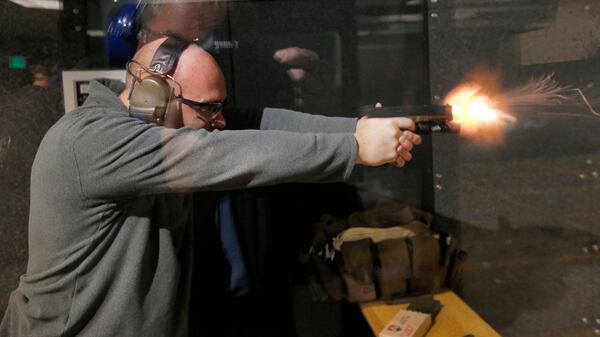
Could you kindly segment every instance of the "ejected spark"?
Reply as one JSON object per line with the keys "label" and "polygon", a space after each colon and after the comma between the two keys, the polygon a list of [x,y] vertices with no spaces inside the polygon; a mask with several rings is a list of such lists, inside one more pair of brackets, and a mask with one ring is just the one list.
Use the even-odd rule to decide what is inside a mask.
{"label": "ejected spark", "polygon": [[[505,90],[501,89],[499,73],[482,68],[471,73],[467,81],[454,88],[445,98],[445,104],[452,104],[454,121],[461,125],[461,134],[468,137],[477,138],[487,143],[495,143],[502,139],[504,129],[507,124],[517,122],[517,116],[534,116],[570,118],[588,118],[599,119],[600,115],[580,89],[562,86],[554,79],[553,75],[547,75],[529,80],[528,83]],[[581,106],[582,102],[590,113],[578,113],[568,112],[576,106]]]}

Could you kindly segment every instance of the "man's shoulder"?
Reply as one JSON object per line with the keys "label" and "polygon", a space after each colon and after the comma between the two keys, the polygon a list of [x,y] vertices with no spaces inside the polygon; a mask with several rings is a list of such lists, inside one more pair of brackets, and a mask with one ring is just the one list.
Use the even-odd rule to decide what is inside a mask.
{"label": "man's shoulder", "polygon": [[91,136],[105,128],[103,125],[107,125],[116,118],[122,118],[127,117],[126,111],[116,111],[108,105],[100,104],[87,104],[79,107],[65,114],[52,125],[44,137],[43,142],[48,145],[54,144],[61,147],[77,141],[87,135]]}

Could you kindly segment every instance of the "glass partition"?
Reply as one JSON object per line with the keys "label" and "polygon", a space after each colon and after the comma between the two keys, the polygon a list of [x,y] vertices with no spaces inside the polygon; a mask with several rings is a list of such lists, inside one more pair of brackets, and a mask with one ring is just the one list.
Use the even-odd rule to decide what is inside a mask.
{"label": "glass partition", "polygon": [[[461,132],[423,135],[424,142],[413,154],[415,158],[407,167],[356,168],[348,182],[322,185],[293,184],[233,192],[234,203],[242,210],[239,229],[256,292],[251,298],[228,298],[216,304],[197,294],[196,303],[213,303],[217,310],[248,316],[240,322],[251,324],[257,334],[295,336],[372,336],[357,304],[340,301],[315,302],[297,258],[310,244],[314,226],[325,213],[341,220],[356,212],[370,209],[380,201],[392,199],[434,213],[433,227],[455,235],[468,255],[461,285],[453,290],[502,336],[600,336],[600,215],[597,204],[600,199],[600,113],[600,2],[589,0],[380,0],[174,1],[185,7],[164,9],[155,1],[105,1],[101,0],[11,1],[0,3],[2,59],[0,75],[0,104],[4,122],[0,128],[1,215],[0,226],[0,315],[4,314],[8,297],[26,268],[30,170],[37,148],[46,131],[64,114],[66,103],[84,102],[89,75],[62,71],[96,71],[92,74],[122,79],[125,62],[143,40],[173,32],[199,44],[212,54],[224,72],[230,108],[247,109],[278,107],[328,116],[363,117],[364,108],[380,103],[385,107],[419,107],[427,114],[432,106],[454,104],[454,119],[462,119]],[[490,104],[495,124],[473,130],[458,113],[474,102]],[[469,102],[457,100],[452,94],[468,95]],[[196,324],[212,324],[206,317]],[[62,80],[75,78],[70,85]]]}
{"label": "glass partition", "polygon": [[[598,80],[600,73],[599,4],[593,1],[429,1],[429,42],[431,101],[442,100],[456,85],[478,82],[507,104],[507,109],[515,119],[507,124],[502,132],[491,139],[446,137],[441,141],[434,140],[435,211],[447,219],[447,226],[459,232],[469,254],[469,262],[466,267],[462,293],[467,302],[505,336],[592,336],[598,333],[598,324],[589,318],[598,316],[599,304],[598,224],[600,216],[595,205],[600,196],[598,189],[598,114]],[[550,75],[555,83],[543,81]]]}

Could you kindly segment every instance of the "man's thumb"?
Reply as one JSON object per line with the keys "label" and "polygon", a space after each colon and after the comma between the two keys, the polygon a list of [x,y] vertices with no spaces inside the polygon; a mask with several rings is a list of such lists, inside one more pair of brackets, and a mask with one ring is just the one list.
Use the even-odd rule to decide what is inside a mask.
{"label": "man's thumb", "polygon": [[402,117],[394,117],[392,118],[391,118],[394,124],[395,125],[401,129],[406,130],[410,130],[414,131],[415,129],[415,125],[414,121],[408,118]]}

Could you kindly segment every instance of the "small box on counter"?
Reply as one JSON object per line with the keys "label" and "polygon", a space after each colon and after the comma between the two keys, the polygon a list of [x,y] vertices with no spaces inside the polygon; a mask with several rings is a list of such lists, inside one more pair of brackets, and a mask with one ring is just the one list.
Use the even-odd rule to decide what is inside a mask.
{"label": "small box on counter", "polygon": [[432,324],[432,318],[430,314],[423,313],[407,310],[400,310],[388,323],[379,334],[379,337],[424,337]]}

